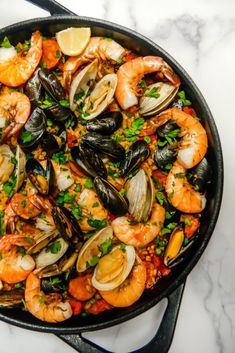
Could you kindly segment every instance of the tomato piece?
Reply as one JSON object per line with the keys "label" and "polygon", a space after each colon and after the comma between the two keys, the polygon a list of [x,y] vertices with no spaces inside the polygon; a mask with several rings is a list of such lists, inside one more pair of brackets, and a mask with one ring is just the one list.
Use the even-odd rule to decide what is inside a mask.
{"label": "tomato piece", "polygon": [[100,299],[95,302],[96,303],[91,304],[91,306],[87,309],[86,310],[87,313],[96,315],[104,311],[112,308],[113,307],[109,304],[103,299]]}
{"label": "tomato piece", "polygon": [[153,172],[153,177],[157,179],[161,186],[165,187],[167,175],[163,174],[160,170],[156,170],[154,171]]}
{"label": "tomato piece", "polygon": [[131,52],[131,53],[126,54],[124,57],[125,62],[127,62],[132,60],[138,57],[137,56],[137,55]]}
{"label": "tomato piece", "polygon": [[128,110],[132,117],[138,110],[137,106],[133,106],[128,109]]}
{"label": "tomato piece", "polygon": [[153,263],[155,267],[159,268],[161,266],[162,262],[160,257],[156,255],[154,255],[153,258]]}
{"label": "tomato piece", "polygon": [[76,162],[70,161],[69,160],[69,164],[70,168],[72,171],[73,172],[80,177],[83,177],[84,176],[84,172],[80,169],[79,169],[75,163]]}
{"label": "tomato piece", "polygon": [[67,144],[69,148],[70,146],[70,148],[75,146],[76,145],[78,140],[76,135],[74,135],[69,132],[67,132]]}
{"label": "tomato piece", "polygon": [[[199,219],[196,217],[192,215],[188,214],[181,216],[180,221],[185,223],[185,227],[184,231],[187,238],[191,238],[194,235],[200,224]],[[189,224],[186,224],[185,222],[186,218]]]}
{"label": "tomato piece", "polygon": [[194,117],[196,116],[196,113],[194,109],[190,107],[186,106],[184,106],[183,109],[184,112]]}
{"label": "tomato piece", "polygon": [[163,264],[160,266],[159,272],[160,270],[161,276],[168,276],[171,271],[171,269],[167,267]]}
{"label": "tomato piece", "polygon": [[79,315],[81,312],[83,308],[83,303],[80,301],[75,300],[71,298],[69,298],[68,301],[72,309],[73,315]]}
{"label": "tomato piece", "polygon": [[85,274],[87,275],[82,275],[70,280],[69,285],[68,291],[72,296],[78,300],[83,301],[85,301],[91,299],[95,294],[97,290],[92,286],[91,282],[92,274]]}
{"label": "tomato piece", "polygon": [[58,63],[62,55],[60,48],[56,40],[51,38],[52,39],[47,39],[42,41],[42,55],[41,62],[45,63],[45,65],[47,69],[51,69],[55,67]]}
{"label": "tomato piece", "polygon": [[119,216],[112,215],[114,214],[109,213],[109,218],[110,222],[111,222]]}

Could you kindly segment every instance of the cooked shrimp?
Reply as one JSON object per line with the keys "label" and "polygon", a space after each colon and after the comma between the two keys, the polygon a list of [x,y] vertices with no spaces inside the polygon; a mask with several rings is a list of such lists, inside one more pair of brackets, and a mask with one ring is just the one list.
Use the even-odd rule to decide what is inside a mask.
{"label": "cooked shrimp", "polygon": [[179,210],[186,213],[198,213],[202,211],[205,207],[206,203],[206,199],[204,195],[196,191],[193,187],[187,180],[186,175],[186,169],[181,165],[177,162],[175,162],[167,177],[165,189],[169,200],[174,207]]}
{"label": "cooked shrimp", "polygon": [[[29,99],[25,94],[19,92],[10,91],[0,94],[0,128],[2,131],[2,142],[6,140],[7,138],[12,136],[18,132],[23,126],[27,121],[30,115],[31,105]],[[1,68],[0,71],[1,73]]]}
{"label": "cooked shrimp", "polygon": [[60,164],[53,161],[52,160],[53,168],[54,168],[56,181],[59,191],[63,191],[67,189],[72,185],[73,185],[74,181],[72,174],[68,165],[63,165],[62,168]]}
{"label": "cooked shrimp", "polygon": [[39,319],[43,321],[54,323],[64,321],[72,316],[72,309],[68,301],[66,299],[63,303],[61,295],[56,293],[46,294],[41,290],[41,283],[39,277],[34,273],[30,273],[26,280],[25,295],[25,299],[28,311],[33,315]]}
{"label": "cooked shrimp", "polygon": [[137,86],[140,81],[145,74],[147,74],[160,71],[171,83],[178,86],[180,82],[179,78],[176,76],[171,68],[161,57],[153,56],[147,56],[145,57],[139,57],[129,61],[122,65],[117,72],[118,83],[116,90],[115,95],[120,105],[123,109],[127,109],[134,105],[138,104],[137,91]]}
{"label": "cooked shrimp", "polygon": [[179,145],[177,158],[179,163],[183,166],[188,169],[193,167],[199,163],[204,157],[206,153],[208,146],[208,141],[206,132],[204,128],[201,123],[192,116],[184,112],[177,108],[173,108],[162,112],[161,114],[147,121],[144,128],[146,132],[150,130],[148,129],[152,129],[152,133],[155,129],[169,120],[175,121],[177,125],[181,128],[180,136],[182,137]]}
{"label": "cooked shrimp", "polygon": [[126,51],[122,46],[110,38],[100,37],[92,37],[89,42],[85,50],[78,56],[73,57],[69,57],[69,58],[63,66],[62,70],[64,71],[64,77],[66,85],[70,84],[71,76],[83,63],[93,61],[96,57],[100,60],[111,60],[116,62],[123,57]]}
{"label": "cooked shrimp", "polygon": [[30,247],[31,245],[26,239],[24,235],[22,234],[4,234],[0,239],[0,252],[6,252],[10,250],[11,249],[13,245],[19,246]]}
{"label": "cooked shrimp", "polygon": [[13,57],[9,59],[0,62],[0,82],[6,85],[6,86],[17,87],[25,83],[31,76],[34,72],[40,61],[42,54],[42,37],[39,31],[37,31],[32,34],[31,41],[31,46],[28,52],[25,56],[21,53],[19,53]]}
{"label": "cooked shrimp", "polygon": [[84,189],[80,196],[78,203],[82,208],[83,219],[79,221],[80,228],[84,231],[89,231],[95,229],[92,225],[89,224],[89,219],[93,219],[101,221],[107,218],[108,214],[106,210],[101,204],[96,193],[93,190],[89,189]]}
{"label": "cooked shrimp", "polygon": [[106,291],[100,291],[100,294],[106,302],[110,304],[115,307],[127,307],[131,305],[137,301],[140,297],[145,289],[146,275],[146,269],[144,264],[138,257],[136,263],[133,268],[133,269],[127,279],[118,287],[112,290]]}
{"label": "cooked shrimp", "polygon": [[126,244],[131,245],[137,248],[145,246],[155,239],[159,233],[161,226],[164,222],[165,218],[165,209],[158,204],[156,202],[153,206],[151,216],[147,223],[139,223],[132,225],[127,216],[119,217],[112,221],[112,227],[115,234],[118,239]]}

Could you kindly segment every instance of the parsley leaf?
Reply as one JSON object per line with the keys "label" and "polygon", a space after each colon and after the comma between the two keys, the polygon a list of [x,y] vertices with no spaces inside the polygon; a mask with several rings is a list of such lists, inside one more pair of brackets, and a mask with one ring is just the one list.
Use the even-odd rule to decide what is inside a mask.
{"label": "parsley leaf", "polygon": [[64,151],[60,151],[60,152],[55,153],[52,155],[52,159],[57,163],[61,164],[65,164],[67,161],[67,157]]}
{"label": "parsley leaf", "polygon": [[82,219],[83,215],[82,214],[82,210],[80,205],[78,204],[76,205],[72,205],[71,207],[71,211],[73,215],[76,219],[77,220],[78,220]]}
{"label": "parsley leaf", "polygon": [[14,175],[10,177],[8,181],[3,184],[3,189],[5,193],[8,197],[9,198],[11,198],[14,193],[16,184],[16,181],[17,179],[15,175]]}
{"label": "parsley leaf", "polygon": [[186,106],[191,105],[191,101],[186,99],[185,93],[184,91],[180,91],[179,93],[178,91],[178,95],[181,102]]}
{"label": "parsley leaf", "polygon": [[112,249],[112,240],[111,238],[107,238],[99,247],[99,248],[101,252],[101,256],[103,256],[110,252]]}
{"label": "parsley leaf", "polygon": [[85,188],[89,189],[93,188],[93,183],[91,179],[87,178],[86,179],[84,186]]}
{"label": "parsley leaf", "polygon": [[87,267],[93,267],[99,262],[99,257],[97,256],[93,256],[89,262],[87,262],[87,266],[88,265]]}
{"label": "parsley leaf", "polygon": [[70,106],[69,101],[65,99],[64,100],[60,100],[59,103],[62,107],[69,108]]}
{"label": "parsley leaf", "polygon": [[107,224],[107,220],[106,218],[102,220],[95,219],[91,218],[88,219],[88,223],[91,227],[95,228],[100,229],[104,228]]}
{"label": "parsley leaf", "polygon": [[1,47],[6,48],[11,48],[12,46],[7,36],[5,36],[1,45]]}
{"label": "parsley leaf", "polygon": [[32,141],[32,133],[29,131],[26,130],[21,133],[21,138],[23,143],[27,143]]}
{"label": "parsley leaf", "polygon": [[61,243],[58,241],[54,241],[53,243],[49,244],[49,246],[47,248],[46,252],[50,252],[49,251],[53,254],[57,254],[61,249]]}
{"label": "parsley leaf", "polygon": [[153,87],[143,95],[147,96],[145,97],[158,98],[160,97],[160,93],[156,92],[158,91],[158,88],[157,87]]}
{"label": "parsley leaf", "polygon": [[124,132],[124,135],[127,139],[128,141],[132,141],[137,138],[140,133],[141,129],[142,130],[144,123],[144,119],[142,118],[135,118],[137,119],[133,120],[129,129],[124,129],[123,134]]}
{"label": "parsley leaf", "polygon": [[75,195],[70,195],[68,192],[68,190],[64,191],[63,191],[57,194],[57,196],[55,198],[58,204],[60,205],[64,205],[66,203],[73,203],[74,199],[75,199]]}

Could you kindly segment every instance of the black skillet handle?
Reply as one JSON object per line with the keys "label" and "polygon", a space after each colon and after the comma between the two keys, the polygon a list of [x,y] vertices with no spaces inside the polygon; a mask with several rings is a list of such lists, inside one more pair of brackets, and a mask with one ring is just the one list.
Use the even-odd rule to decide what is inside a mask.
{"label": "black skillet handle", "polygon": [[25,0],[45,10],[50,12],[51,15],[77,15],[65,7],[54,0]]}
{"label": "black skillet handle", "polygon": [[[168,304],[158,330],[152,340],[143,347],[130,353],[167,353],[170,347],[173,337],[178,315],[185,284],[184,282],[172,293],[168,297]],[[75,349],[80,353],[110,353],[110,352],[88,340],[80,334],[73,335],[56,335]]]}

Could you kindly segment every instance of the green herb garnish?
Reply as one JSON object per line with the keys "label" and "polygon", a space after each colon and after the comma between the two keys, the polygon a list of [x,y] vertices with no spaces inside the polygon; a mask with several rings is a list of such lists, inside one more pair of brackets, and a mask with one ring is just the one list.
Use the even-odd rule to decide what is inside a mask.
{"label": "green herb garnish", "polygon": [[100,229],[104,228],[107,224],[108,222],[106,218],[102,220],[95,219],[93,218],[89,218],[88,221],[87,221],[90,226],[94,228]]}
{"label": "green herb garnish", "polygon": [[32,133],[29,131],[26,130],[21,133],[21,138],[23,143],[27,143],[32,141]]}
{"label": "green herb garnish", "polygon": [[52,155],[52,159],[57,163],[61,164],[65,164],[67,161],[67,157],[64,151],[60,151],[60,152],[55,153]]}
{"label": "green herb garnish", "polygon": [[48,246],[46,251],[49,252],[49,251],[53,254],[57,254],[61,249],[61,243],[59,241],[55,241]]}
{"label": "green herb garnish", "polygon": [[1,45],[1,47],[6,48],[11,48],[12,46],[7,36],[5,36]]}
{"label": "green herb garnish", "polygon": [[112,249],[112,240],[111,238],[107,238],[99,247],[99,248],[101,252],[101,256],[103,256],[110,252]]}
{"label": "green herb garnish", "polygon": [[157,98],[161,97],[160,96],[160,93],[156,92],[158,91],[158,88],[156,87],[152,87],[149,91],[144,94],[146,97]]}
{"label": "green herb garnish", "polygon": [[89,189],[93,188],[94,185],[93,184],[92,180],[88,178],[86,178],[84,186],[85,188]]}
{"label": "green herb garnish", "polygon": [[179,93],[178,91],[178,95],[181,102],[186,106],[187,106],[191,105],[191,101],[186,99],[185,93],[184,91],[180,91]]}

